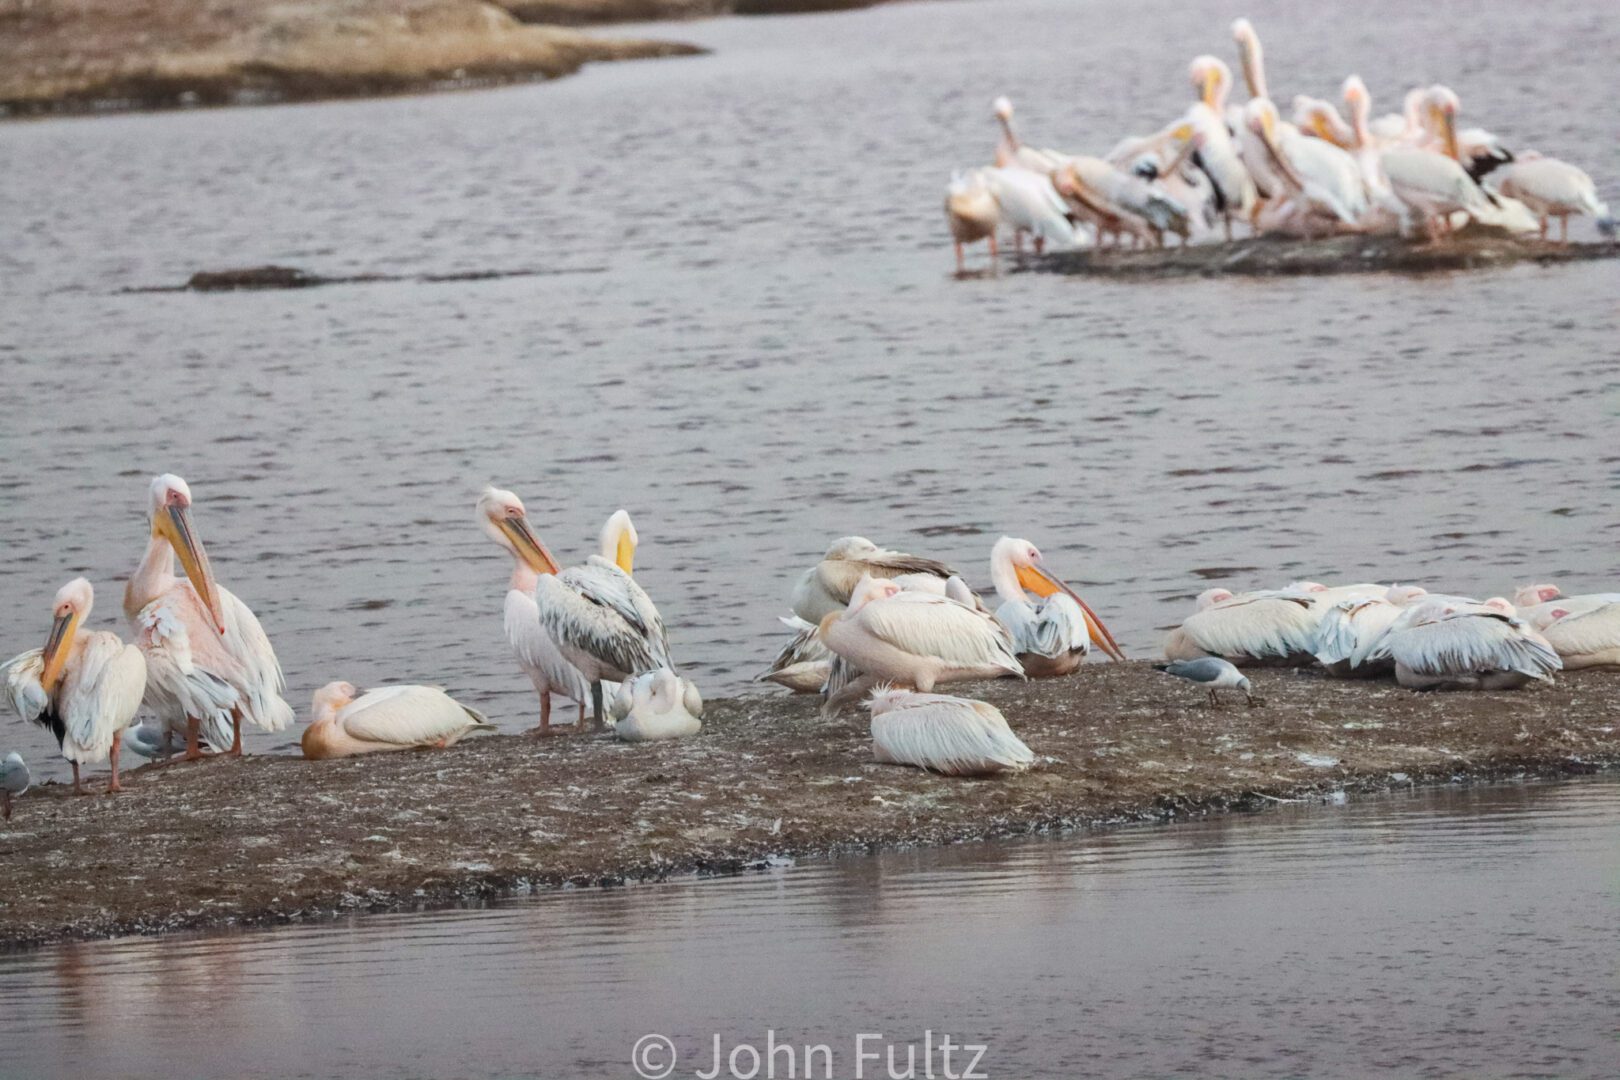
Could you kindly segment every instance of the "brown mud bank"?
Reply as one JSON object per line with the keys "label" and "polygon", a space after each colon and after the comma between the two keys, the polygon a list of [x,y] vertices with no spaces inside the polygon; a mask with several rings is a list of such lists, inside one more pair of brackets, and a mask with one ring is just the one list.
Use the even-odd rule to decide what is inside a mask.
{"label": "brown mud bank", "polygon": [[1021,269],[1069,275],[1160,279],[1230,275],[1251,276],[1323,275],[1382,272],[1419,274],[1504,267],[1522,263],[1555,264],[1620,257],[1620,245],[1612,242],[1563,244],[1515,237],[1495,230],[1470,229],[1434,244],[1391,236],[1347,236],[1310,240],[1256,238],[1229,243],[1137,250],[1090,250],[1057,253],[1021,264]]}
{"label": "brown mud bank", "polygon": [[46,785],[19,800],[9,829],[0,828],[6,887],[0,894],[0,946],[198,927],[269,924],[361,911],[452,905],[564,885],[609,885],[687,873],[735,873],[780,857],[801,858],[1264,807],[1273,800],[1446,781],[1584,772],[1620,762],[1620,677],[1589,673],[1565,674],[1555,686],[1510,693],[1424,695],[1381,684],[1329,680],[1315,673],[1260,671],[1253,675],[1263,706],[1210,708],[1200,689],[1134,664],[1093,666],[1068,679],[1026,684],[1008,681],[966,688],[999,705],[1041,761],[1024,776],[977,780],[952,779],[873,762],[864,714],[824,720],[806,697],[713,701],[702,735],[679,743],[627,745],[602,736],[489,736],[444,751],[403,753],[321,763],[267,756],[138,770],[121,796],[72,797],[63,785]]}
{"label": "brown mud bank", "polygon": [[0,116],[25,116],[281,102],[396,94],[553,78],[572,73],[588,62],[696,54],[704,50],[683,43],[598,37],[559,27],[527,25],[508,11],[480,0],[76,0],[37,0],[0,6]]}
{"label": "brown mud bank", "polygon": [[524,22],[563,25],[598,25],[618,22],[667,21],[733,15],[749,16],[817,13],[861,9],[880,5],[888,0],[492,0]]}

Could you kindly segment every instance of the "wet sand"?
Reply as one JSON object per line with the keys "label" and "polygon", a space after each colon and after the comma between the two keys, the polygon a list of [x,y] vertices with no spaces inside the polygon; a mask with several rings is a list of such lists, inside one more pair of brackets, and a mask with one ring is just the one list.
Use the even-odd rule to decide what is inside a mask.
{"label": "wet sand", "polygon": [[746,698],[712,702],[703,735],[677,744],[631,746],[602,737],[491,736],[441,752],[415,752],[323,763],[264,756],[135,771],[123,796],[73,798],[62,784],[46,785],[23,798],[0,842],[9,881],[0,909],[0,945],[17,946],[117,934],[300,921],[343,913],[447,906],[551,887],[610,885],[691,873],[736,873],[783,858],[800,858],[1263,808],[1277,800],[1447,781],[1588,772],[1620,761],[1620,680],[1606,674],[1565,674],[1555,686],[1514,693],[1423,695],[1380,684],[1328,680],[1316,673],[1261,671],[1253,677],[1264,706],[1209,708],[1198,690],[1135,663],[1093,666],[1071,679],[1025,684],[1004,682],[964,688],[999,705],[1041,760],[1033,772],[1012,778],[959,781],[872,762],[864,713],[823,720],[813,698]]}

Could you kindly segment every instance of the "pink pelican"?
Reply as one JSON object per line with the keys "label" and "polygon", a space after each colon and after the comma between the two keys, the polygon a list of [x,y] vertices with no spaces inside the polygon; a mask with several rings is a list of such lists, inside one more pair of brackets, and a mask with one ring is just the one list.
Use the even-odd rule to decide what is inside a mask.
{"label": "pink pelican", "polygon": [[494,725],[481,713],[455,701],[439,687],[412,685],[385,686],[361,692],[351,683],[336,680],[313,694],[311,722],[300,740],[305,759],[320,760],[389,751],[450,746],[472,731],[495,731]]}
{"label": "pink pelican", "polygon": [[1338,601],[1323,612],[1313,652],[1316,658],[1330,675],[1338,677],[1369,677],[1393,672],[1393,664],[1362,663],[1363,658],[1377,641],[1409,606],[1429,594],[1419,586],[1393,586],[1382,596],[1360,596]]}
{"label": "pink pelican", "polygon": [[1543,637],[1515,614],[1514,606],[1501,597],[1474,604],[1451,597],[1430,597],[1412,606],[1381,638],[1370,659],[1394,661],[1397,683],[1413,689],[1452,690],[1497,690],[1517,688],[1533,681],[1546,681],[1563,666],[1556,651]]}
{"label": "pink pelican", "polygon": [[1296,582],[1279,589],[1236,595],[1224,588],[1208,589],[1197,598],[1195,612],[1170,634],[1163,649],[1167,660],[1188,660],[1206,656],[1221,656],[1239,666],[1299,666],[1314,663],[1318,628],[1325,612],[1339,601],[1360,596],[1376,596],[1385,593],[1384,585],[1362,584],[1332,588],[1315,582]]}
{"label": "pink pelican", "polygon": [[[1125,658],[1107,628],[1075,591],[1045,568],[1040,551],[1027,540],[1003,537],[991,549],[991,579],[1002,602],[994,616],[1006,628],[1013,642],[1015,654],[1026,675],[1035,678],[1068,675],[1080,666],[1093,643],[1116,661]],[[1037,603],[1030,603],[1028,592],[1040,598]]]}
{"label": "pink pelican", "polygon": [[1521,587],[1513,598],[1522,617],[1540,632],[1559,654],[1566,669],[1598,668],[1608,670],[1620,669],[1620,593],[1589,594],[1565,597],[1554,584]]}
{"label": "pink pelican", "polygon": [[871,715],[871,731],[876,761],[910,765],[947,775],[985,775],[1026,770],[1036,757],[1011,729],[1001,712],[987,703],[965,698],[882,687],[874,692],[866,703]]}

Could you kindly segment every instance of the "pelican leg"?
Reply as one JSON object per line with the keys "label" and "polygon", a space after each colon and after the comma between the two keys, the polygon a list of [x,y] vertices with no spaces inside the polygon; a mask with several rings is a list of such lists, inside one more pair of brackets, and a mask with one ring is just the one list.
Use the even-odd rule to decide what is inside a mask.
{"label": "pelican leg", "polygon": [[187,737],[186,748],[181,761],[198,761],[202,756],[200,745],[200,718],[187,716]]}
{"label": "pelican leg", "polygon": [[1568,215],[1564,214],[1559,216],[1560,224],[1560,244],[1567,245],[1568,241],[1567,230]]}
{"label": "pelican leg", "polygon": [[577,702],[578,708],[578,714],[576,727],[576,731],[583,731],[585,723],[585,705],[583,701]]}
{"label": "pelican leg", "polygon": [[965,272],[965,264],[964,247],[961,241],[955,241],[953,244],[956,263],[957,273],[961,274]]}
{"label": "pelican leg", "polygon": [[1045,240],[1043,236],[1036,235],[1033,239],[1033,246],[1035,255],[1040,256],[1044,254],[1044,250]]}
{"label": "pelican leg", "polygon": [[1225,239],[1227,243],[1231,243],[1234,238],[1233,231],[1232,214],[1228,211],[1223,213]]}
{"label": "pelican leg", "polygon": [[603,693],[603,689],[601,680],[596,680],[591,683],[592,707],[592,716],[593,730],[600,731],[604,728]]}
{"label": "pelican leg", "polygon": [[230,755],[239,758],[242,754],[241,733],[242,717],[239,709],[232,712],[233,740]]}
{"label": "pelican leg", "polygon": [[999,244],[996,234],[992,231],[988,239],[992,266],[993,269],[999,257]]}
{"label": "pelican leg", "polygon": [[1541,215],[1539,219],[1539,239],[1545,241],[1547,237],[1549,222],[1546,215]]}
{"label": "pelican leg", "polygon": [[12,797],[10,791],[0,791],[0,820],[9,821],[11,817],[12,807]]}
{"label": "pelican leg", "polygon": [[537,736],[547,736],[551,734],[550,719],[551,705],[549,691],[542,690],[539,695],[540,699],[540,724],[531,733]]}
{"label": "pelican leg", "polygon": [[114,733],[110,750],[110,759],[111,775],[107,789],[108,794],[118,793],[123,790],[119,780],[119,756],[121,747],[122,731]]}
{"label": "pelican leg", "polygon": [[82,795],[86,794],[82,788],[80,774],[80,766],[78,761],[72,762],[73,784],[73,790],[75,795]]}

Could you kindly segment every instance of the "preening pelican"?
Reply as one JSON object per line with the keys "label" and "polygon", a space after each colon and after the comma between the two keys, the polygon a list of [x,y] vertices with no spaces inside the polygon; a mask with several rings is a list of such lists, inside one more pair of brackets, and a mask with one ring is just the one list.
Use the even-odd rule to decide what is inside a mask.
{"label": "preening pelican", "polygon": [[1012,650],[1012,641],[1005,628],[991,616],[948,597],[906,590],[893,581],[864,576],[856,586],[845,612],[828,614],[819,625],[825,644],[860,672],[862,676],[828,697],[826,707],[830,712],[862,695],[879,682],[888,682],[926,692],[943,682],[1024,674]]}
{"label": "preening pelican", "polygon": [[[1104,235],[1126,233],[1141,243],[1162,247],[1164,232],[1176,234],[1186,243],[1191,229],[1191,216],[1188,209],[1147,180],[1099,158],[1081,155],[1066,158],[1054,172],[1050,183],[1067,208],[1094,225],[1101,240]],[[1170,168],[1179,167],[1181,157],[1196,148],[1183,143],[1183,151]]]}
{"label": "preening pelican", "polygon": [[610,713],[615,722],[614,733],[617,738],[631,742],[672,740],[700,732],[703,701],[695,685],[666,668],[643,673],[621,683]]}
{"label": "preening pelican", "polygon": [[1243,693],[1250,708],[1261,702],[1253,696],[1250,680],[1232,663],[1220,657],[1205,657],[1191,660],[1178,660],[1163,664],[1155,664],[1154,669],[1205,687],[1212,707],[1219,707],[1218,689],[1223,688],[1237,689]]}
{"label": "preening pelican", "polygon": [[1215,56],[1203,55],[1194,59],[1189,67],[1189,77],[1201,97],[1186,113],[1186,124],[1203,139],[1192,159],[1209,178],[1215,193],[1215,210],[1223,219],[1227,241],[1232,240],[1232,221],[1234,214],[1247,220],[1252,215],[1259,197],[1255,182],[1245,166],[1239,149],[1227,125],[1227,102],[1232,82],[1230,68]]}
{"label": "preening pelican", "polygon": [[1611,670],[1620,669],[1620,593],[1590,594],[1564,597],[1555,585],[1522,587],[1515,595],[1514,602],[1523,618],[1538,630],[1559,655],[1565,668],[1572,670],[1591,668]]}
{"label": "preening pelican", "polygon": [[540,722],[534,733],[541,735],[550,734],[551,695],[556,694],[576,704],[578,712],[577,730],[583,730],[585,704],[590,698],[590,686],[584,675],[563,655],[542,624],[535,592],[541,574],[524,556],[505,521],[526,519],[526,509],[514,493],[489,487],[480,496],[477,507],[479,525],[512,556],[513,566],[504,603],[504,631],[521,667],[535,687],[540,703]]}
{"label": "preening pelican", "polygon": [[781,622],[794,632],[794,636],[782,649],[766,672],[756,677],[756,681],[774,682],[796,693],[817,693],[826,684],[834,655],[819,638],[819,627],[795,616],[779,617]]}
{"label": "preening pelican", "polygon": [[1023,771],[1033,764],[1035,756],[1011,729],[1001,712],[985,702],[950,696],[887,688],[875,690],[868,701],[875,758],[878,762],[910,765],[947,775],[983,775]]}
{"label": "preening pelican", "polygon": [[0,669],[0,681],[20,718],[52,730],[64,758],[72,764],[75,794],[81,794],[81,765],[110,759],[111,771],[107,792],[122,790],[117,772],[121,734],[140,709],[148,671],[140,651],[109,631],[80,631],[93,606],[93,591],[90,582],[82,577],[65,584],[53,600],[53,625],[44,647],[20,654]]}
{"label": "preening pelican", "polygon": [[658,667],[673,667],[663,621],[651,599],[630,575],[637,536],[626,512],[614,513],[600,535],[602,554],[590,556],[585,564],[564,570],[534,532],[521,502],[510,492],[492,489],[491,510],[499,507],[499,515],[481,514],[484,531],[537,574],[534,596],[543,630],[567,662],[577,669],[590,686],[594,722],[599,729],[604,719],[603,680],[622,680]]}
{"label": "preening pelican", "polygon": [[920,580],[912,588],[920,587],[922,577],[938,578],[942,592],[945,580],[955,575],[955,571],[942,562],[893,550],[882,549],[865,537],[851,536],[833,541],[820,561],[801,576],[792,593],[792,610],[796,617],[817,626],[826,615],[843,611],[848,605],[856,585],[865,576],[880,578],[915,577]]}
{"label": "preening pelican", "polygon": [[1568,218],[1572,215],[1589,215],[1595,219],[1601,232],[1608,236],[1616,234],[1616,224],[1607,204],[1599,200],[1593,180],[1578,167],[1557,159],[1528,154],[1492,172],[1486,186],[1500,194],[1520,201],[1538,218],[1541,238],[1546,239],[1549,218],[1557,217],[1560,224],[1559,242],[1567,243]]}
{"label": "preening pelican", "polygon": [[31,785],[32,778],[26,763],[19,753],[11,751],[0,765],[0,820],[10,821],[13,798],[25,794]]}
{"label": "preening pelican", "polygon": [[1368,207],[1360,167],[1349,153],[1327,140],[1304,136],[1292,125],[1281,125],[1275,105],[1265,97],[1251,100],[1244,108],[1244,124],[1259,142],[1260,148],[1281,182],[1282,190],[1273,192],[1269,231],[1302,232],[1308,236],[1340,225],[1355,227]]}
{"label": "preening pelican", "polygon": [[320,760],[371,753],[429,747],[446,748],[474,730],[495,731],[495,727],[483,714],[457,702],[438,687],[412,685],[385,686],[360,693],[353,684],[335,680],[313,694],[311,720],[300,741],[305,759]]}
{"label": "preening pelican", "polygon": [[1195,613],[1169,635],[1164,649],[1167,660],[1189,660],[1211,655],[1224,657],[1239,666],[1296,666],[1314,664],[1318,626],[1326,610],[1341,600],[1359,596],[1377,596],[1386,591],[1383,586],[1366,584],[1332,588],[1313,582],[1297,582],[1280,589],[1236,595],[1225,589],[1210,589],[1198,598]]}
{"label": "preening pelican", "polygon": [[946,191],[944,209],[952,236],[958,274],[965,270],[965,245],[982,240],[988,241],[990,257],[993,265],[999,254],[996,233],[1001,223],[1001,208],[982,169],[954,175]]}
{"label": "preening pelican", "polygon": [[[1010,634],[1014,652],[1026,675],[1037,678],[1067,675],[1078,669],[1094,643],[1114,660],[1125,659],[1110,633],[1075,591],[1045,568],[1039,550],[1026,540],[1003,537],[991,548],[991,579],[1003,602],[994,615]],[[1040,598],[1037,604],[1030,603],[1026,591]]]}
{"label": "preening pelican", "polygon": [[1513,606],[1500,597],[1477,604],[1458,602],[1456,598],[1430,597],[1414,605],[1382,638],[1371,658],[1394,660],[1397,682],[1408,688],[1434,690],[1496,690],[1517,688],[1530,682],[1547,680],[1563,666],[1556,652],[1536,631],[1515,615]]}
{"label": "preening pelican", "polygon": [[1319,625],[1314,654],[1328,674],[1337,677],[1370,677],[1393,672],[1393,662],[1363,662],[1374,646],[1409,606],[1429,594],[1418,586],[1392,586],[1384,596],[1360,596],[1338,601],[1324,611]]}
{"label": "preening pelican", "polygon": [[[215,749],[241,754],[241,724],[244,719],[265,731],[281,731],[294,721],[294,712],[283,698],[285,682],[280,664],[256,616],[242,601],[215,581],[207,555],[191,521],[192,496],[187,483],[179,477],[168,473],[152,480],[149,501],[150,538],[141,563],[126,585],[123,607],[147,664],[146,703],[169,731],[185,730],[185,761],[200,758],[200,739],[205,735]],[[176,556],[186,576],[182,581],[173,574]]]}

